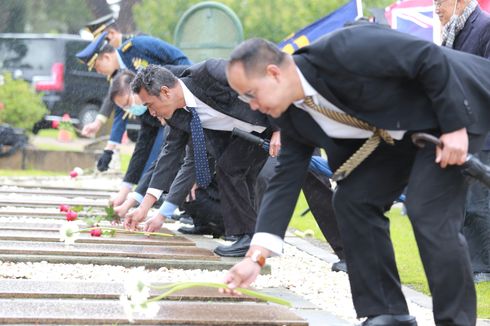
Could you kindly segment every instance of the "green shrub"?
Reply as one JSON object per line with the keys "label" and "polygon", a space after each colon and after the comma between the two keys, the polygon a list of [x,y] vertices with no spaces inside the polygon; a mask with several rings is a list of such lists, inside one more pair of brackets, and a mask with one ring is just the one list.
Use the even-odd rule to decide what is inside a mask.
{"label": "green shrub", "polygon": [[4,84],[0,86],[0,102],[4,103],[4,108],[0,112],[0,123],[7,123],[15,127],[22,128],[30,130],[37,121],[41,120],[48,111],[42,100],[42,94],[37,94],[32,88],[29,83],[23,80],[14,80],[11,75],[8,73],[3,75],[4,79]]}

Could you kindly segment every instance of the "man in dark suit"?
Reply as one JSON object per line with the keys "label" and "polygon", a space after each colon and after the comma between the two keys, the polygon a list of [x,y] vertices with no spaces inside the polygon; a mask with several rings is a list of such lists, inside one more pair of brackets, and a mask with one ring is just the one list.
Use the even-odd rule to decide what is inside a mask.
{"label": "man in dark suit", "polygon": [[[267,154],[258,146],[240,138],[231,138],[231,130],[236,127],[259,135],[263,138],[278,138],[278,132],[274,133],[267,117],[262,113],[250,111],[247,105],[239,100],[236,93],[228,86],[225,73],[226,61],[210,59],[187,69],[178,79],[169,71],[163,67],[151,66],[141,71],[133,82],[133,91],[139,95],[152,114],[165,119],[171,128],[168,137],[174,144],[168,142],[158,163],[163,161],[163,165],[155,169],[153,178],[158,182],[172,179],[164,176],[180,168],[179,164],[175,164],[182,155],[186,147],[192,149],[187,151],[186,158],[193,154],[193,161],[196,181],[200,187],[208,186],[199,184],[200,176],[204,170],[209,170],[206,153],[198,154],[196,143],[199,138],[198,131],[205,134],[204,144],[215,161],[215,168],[226,235],[235,235],[240,237],[232,246],[218,246],[214,252],[222,256],[244,256],[249,247],[251,236],[255,227],[256,213],[254,206],[253,186],[259,172],[267,158]],[[142,209],[152,207],[146,203],[154,202],[159,196],[147,192],[145,198],[140,206],[142,208],[138,214],[127,214],[125,225],[132,230],[148,213]],[[166,200],[161,207],[170,212],[182,203]],[[158,189],[171,188],[179,184],[184,184],[178,176],[186,174],[180,172],[170,186],[161,184]],[[180,192],[184,199],[190,189],[188,182],[186,192]],[[193,130],[193,123],[198,123],[203,126]],[[162,175],[155,179],[155,173]],[[163,222],[160,215],[159,225]],[[163,216],[168,218],[168,213]]]}
{"label": "man in dark suit", "polygon": [[[224,279],[232,290],[235,286],[248,286],[257,276],[268,255],[282,253],[282,241],[314,148],[323,146],[327,151],[330,165],[338,182],[333,203],[343,242],[354,304],[358,317],[368,317],[362,325],[416,325],[415,318],[410,316],[401,288],[389,231],[389,222],[384,213],[407,185],[407,207],[433,298],[434,317],[437,325],[476,325],[476,297],[465,239],[461,233],[464,203],[467,186],[459,166],[465,162],[467,153],[477,151],[482,145],[490,123],[490,111],[487,107],[490,102],[490,63],[482,58],[440,47],[434,44],[373,24],[365,24],[346,28],[330,34],[290,56],[279,51],[272,43],[257,39],[246,42],[233,51],[227,71],[229,83],[252,108],[271,115],[281,129],[282,147],[276,172],[263,199],[256,230],[247,258],[232,268]],[[413,131],[425,131],[436,135],[444,144],[443,148],[428,146],[420,150],[410,141]],[[361,145],[372,153],[362,160],[354,157],[351,167],[342,164],[354,154],[362,156],[358,151]]]}
{"label": "man in dark suit", "polygon": [[[189,59],[177,48],[159,39],[147,36],[137,36],[127,41],[119,48],[114,48],[107,39],[108,32],[103,32],[83,50],[76,54],[77,58],[86,64],[90,71],[93,67],[99,73],[111,78],[115,75],[118,70],[127,69],[135,72],[140,68],[144,67],[150,64],[166,65],[178,67],[191,64]],[[120,141],[125,128],[123,121],[123,112],[119,107],[115,112],[113,131],[112,129],[110,140],[98,162],[98,170],[105,171],[111,159],[118,140]],[[162,126],[154,128],[158,136],[148,138],[141,141],[150,144],[151,149],[148,161],[139,161],[137,165],[133,165],[137,172],[135,173],[137,181],[141,176],[142,172],[147,171],[150,165],[157,157],[164,140],[164,130]],[[129,182],[123,182],[121,186],[118,194],[114,201],[114,207],[122,204],[133,186],[134,178]],[[132,169],[126,173],[128,175],[132,174]],[[143,164],[143,169],[138,168],[140,164]]]}
{"label": "man in dark suit", "polygon": [[[490,59],[490,16],[481,10],[476,0],[455,0],[451,1],[435,1],[436,11],[443,26],[443,46],[444,46]],[[490,280],[490,190],[476,181],[469,188],[466,206],[466,213],[463,231],[468,243],[475,282]],[[482,162],[490,165],[490,136],[488,136],[484,147],[477,155]]]}

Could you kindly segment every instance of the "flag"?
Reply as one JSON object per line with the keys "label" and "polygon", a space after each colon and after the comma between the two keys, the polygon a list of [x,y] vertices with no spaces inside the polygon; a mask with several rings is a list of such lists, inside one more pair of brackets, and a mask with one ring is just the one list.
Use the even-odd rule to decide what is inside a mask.
{"label": "flag", "polygon": [[[432,41],[439,43],[440,35],[440,25],[438,16],[434,12],[433,0],[408,0],[396,2],[385,9],[385,16],[390,26],[394,29]],[[483,10],[490,11],[490,0],[479,0],[478,2]]]}
{"label": "flag", "polygon": [[434,22],[434,15],[433,0],[409,0],[401,2],[397,2],[386,8],[385,15],[388,22],[392,28],[413,35],[417,36],[429,41],[434,41],[434,32],[433,28]]}
{"label": "flag", "polygon": [[487,12],[490,12],[490,0],[479,0],[478,2],[482,9],[483,10]]}
{"label": "flag", "polygon": [[284,52],[292,53],[299,48],[307,45],[324,35],[343,26],[347,21],[353,21],[362,15],[362,5],[360,0],[350,0],[348,3],[333,12],[305,27],[279,43],[277,47],[281,48]]}

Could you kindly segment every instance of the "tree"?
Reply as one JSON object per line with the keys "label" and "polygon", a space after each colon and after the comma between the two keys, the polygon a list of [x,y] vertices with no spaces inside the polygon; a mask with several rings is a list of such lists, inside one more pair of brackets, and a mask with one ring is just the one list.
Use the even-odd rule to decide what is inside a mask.
{"label": "tree", "polygon": [[[348,0],[310,0],[306,1],[300,0],[221,0],[220,2],[230,7],[240,19],[244,28],[244,38],[263,37],[278,43],[290,34],[324,16],[343,5]],[[137,28],[141,31],[158,37],[170,42],[174,42],[173,37],[175,28],[182,14],[193,5],[201,1],[195,0],[174,0],[165,2],[165,6],[163,9],[160,0],[143,0],[134,6],[133,11]],[[378,7],[385,7],[394,1],[392,0],[363,0],[366,15],[367,8]]]}
{"label": "tree", "polygon": [[92,14],[93,17],[101,17],[112,13],[112,12],[106,0],[85,0],[85,2],[87,6]]}
{"label": "tree", "polygon": [[141,0],[124,0],[120,2],[120,7],[119,16],[117,22],[120,29],[122,33],[128,33],[126,34],[132,33],[136,31],[136,26],[133,17],[133,6]]}
{"label": "tree", "polygon": [[26,18],[26,3],[22,1],[10,0],[2,0],[0,3],[0,32],[4,33],[7,32],[14,33],[23,32],[25,24]]}
{"label": "tree", "polygon": [[20,2],[25,3],[27,12],[26,26],[23,32],[50,33],[64,33],[77,34],[87,20],[91,19],[91,14],[84,2],[77,0],[25,0]]}

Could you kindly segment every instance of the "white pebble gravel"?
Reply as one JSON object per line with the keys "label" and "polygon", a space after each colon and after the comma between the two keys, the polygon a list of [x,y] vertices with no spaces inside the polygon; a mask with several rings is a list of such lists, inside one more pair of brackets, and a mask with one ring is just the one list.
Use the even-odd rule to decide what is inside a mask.
{"label": "white pebble gravel", "polygon": [[[351,299],[349,283],[347,274],[332,272],[330,264],[298,249],[293,246],[285,244],[284,256],[267,259],[272,271],[270,275],[260,275],[253,285],[256,289],[267,288],[286,288],[302,297],[322,309],[354,324],[358,323]],[[46,262],[30,263],[20,263],[0,262],[0,279],[26,279],[43,281],[82,280],[97,282],[122,282],[131,269],[119,266],[74,264],[51,264]],[[117,189],[121,178],[103,178],[97,177],[97,181],[87,176],[74,180],[64,177],[26,178],[4,179],[0,178],[1,184],[35,183],[39,185],[88,187],[106,189],[110,188]],[[188,270],[170,270],[165,267],[158,270],[146,271],[148,282],[204,281],[221,282],[226,271]],[[409,306],[411,314],[416,316],[420,326],[433,326],[432,311],[409,301]],[[22,220],[39,223],[59,223],[61,220],[20,217],[0,217],[0,222],[10,222]],[[21,208],[13,207],[0,207],[0,211],[13,210],[28,210],[33,212],[58,212],[58,208]],[[176,229],[180,223],[164,225],[170,229]],[[48,199],[56,198],[56,196],[43,196]]]}

